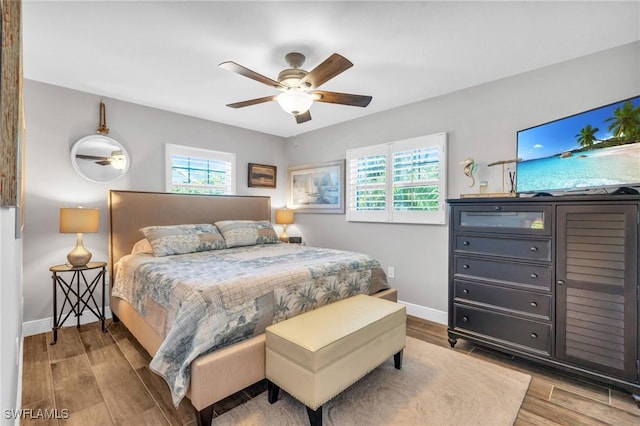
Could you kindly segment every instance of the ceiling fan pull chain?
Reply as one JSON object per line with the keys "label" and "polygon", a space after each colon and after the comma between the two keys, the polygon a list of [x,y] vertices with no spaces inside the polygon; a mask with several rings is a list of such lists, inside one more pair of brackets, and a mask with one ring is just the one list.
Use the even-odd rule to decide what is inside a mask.
{"label": "ceiling fan pull chain", "polygon": [[99,116],[99,126],[96,132],[103,135],[107,135],[109,133],[109,129],[106,126],[106,112],[105,105],[101,100],[100,105]]}

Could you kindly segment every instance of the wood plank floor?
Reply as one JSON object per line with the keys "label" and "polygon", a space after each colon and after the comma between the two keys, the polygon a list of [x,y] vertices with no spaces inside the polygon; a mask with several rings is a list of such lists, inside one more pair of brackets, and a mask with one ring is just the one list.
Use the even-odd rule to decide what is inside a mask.
{"label": "wood plank floor", "polygon": [[[57,345],[50,345],[52,332],[25,337],[24,353],[22,404],[29,414],[21,420],[21,425],[196,425],[193,409],[188,400],[183,401],[177,409],[173,407],[167,386],[161,378],[149,370],[148,365],[151,358],[121,323],[111,324],[107,333],[102,333],[98,322],[79,328],[71,327],[60,329]],[[629,394],[591,382],[568,377],[557,372],[538,366],[459,340],[454,350],[529,374],[532,380],[515,425],[640,425],[640,411]],[[449,347],[445,326],[409,316],[407,326],[407,335],[441,346]],[[215,413],[219,415],[263,392],[267,385],[262,381],[216,404]]]}

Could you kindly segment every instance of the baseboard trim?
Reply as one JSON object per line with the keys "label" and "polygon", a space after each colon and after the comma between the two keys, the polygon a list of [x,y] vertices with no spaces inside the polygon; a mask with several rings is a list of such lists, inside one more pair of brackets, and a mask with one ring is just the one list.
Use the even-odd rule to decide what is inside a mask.
{"label": "baseboard trim", "polygon": [[[38,320],[28,321],[23,323],[23,336],[29,336],[48,332],[52,330],[53,320],[52,316]],[[92,312],[85,312],[80,318],[80,323],[81,325],[97,321],[99,320]],[[73,326],[74,324],[72,317],[69,317],[63,327]],[[109,307],[105,307],[105,317],[110,319],[112,315]]]}
{"label": "baseboard trim", "polygon": [[448,324],[448,316],[447,312],[434,309],[419,305],[413,304],[399,300],[398,302],[406,307],[407,315],[411,315],[423,319],[446,325]]}
{"label": "baseboard trim", "polygon": [[[448,316],[446,312],[398,300],[398,302],[406,307],[408,315],[416,316],[416,317],[445,325],[448,323]],[[51,331],[53,322],[52,316],[44,319],[30,321],[23,323],[23,336],[30,336]],[[98,318],[90,312],[81,315],[80,325],[98,321]],[[111,318],[112,315],[109,307],[106,307],[105,312],[106,318]],[[74,325],[70,317],[64,325],[69,326]]]}

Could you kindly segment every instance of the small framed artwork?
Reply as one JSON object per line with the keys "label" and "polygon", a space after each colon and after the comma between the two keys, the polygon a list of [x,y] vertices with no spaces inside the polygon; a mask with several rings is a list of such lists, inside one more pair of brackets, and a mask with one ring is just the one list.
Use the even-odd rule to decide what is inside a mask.
{"label": "small framed artwork", "polygon": [[261,164],[249,163],[248,166],[248,186],[251,187],[276,188],[276,182],[277,170],[276,166],[266,165]]}
{"label": "small framed artwork", "polygon": [[288,168],[288,207],[302,213],[335,213],[340,214],[345,212],[344,202],[345,182],[345,160],[341,160],[333,162],[313,165],[296,166]]}

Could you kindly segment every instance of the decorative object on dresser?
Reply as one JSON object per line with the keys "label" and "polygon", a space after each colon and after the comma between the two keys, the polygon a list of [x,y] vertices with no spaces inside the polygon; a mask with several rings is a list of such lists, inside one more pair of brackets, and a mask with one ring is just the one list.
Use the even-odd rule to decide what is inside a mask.
{"label": "decorative object on dresser", "polygon": [[470,183],[467,185],[472,188],[475,184],[475,179],[474,174],[476,173],[477,169],[477,165],[474,160],[473,158],[469,157],[459,163],[464,166],[463,171],[466,176],[470,178]]}
{"label": "decorative object on dresser", "polygon": [[632,392],[636,402],[640,402],[640,368],[638,342],[638,289],[639,279],[638,258],[640,197],[635,195],[614,196],[569,195],[561,197],[507,198],[486,200],[474,199],[450,200],[449,329],[449,342],[453,347],[459,337],[553,367],[620,387]]}
{"label": "decorative object on dresser", "polygon": [[248,186],[253,187],[276,188],[277,167],[275,166],[251,163],[248,163]]}
{"label": "decorative object on dresser", "polygon": [[83,233],[95,233],[99,231],[99,209],[78,207],[76,208],[61,208],[59,218],[59,233],[76,233],[76,247],[67,255],[67,259],[70,265],[76,267],[83,267],[90,261],[92,254],[84,247],[83,240]]}
{"label": "decorative object on dresser", "polygon": [[345,160],[340,160],[321,164],[288,167],[288,206],[300,213],[336,213],[343,214],[345,210],[344,203],[345,181]]}
{"label": "decorative object on dresser", "polygon": [[293,210],[287,209],[277,209],[275,218],[276,224],[283,225],[283,229],[281,234],[279,238],[281,242],[289,242],[290,238],[287,232],[287,225],[293,224],[295,215]]}
{"label": "decorative object on dresser", "polygon": [[[76,318],[77,327],[80,328],[80,318],[86,309],[92,312],[101,323],[102,331],[106,333],[105,320],[105,304],[106,262],[90,262],[83,266],[57,265],[51,267],[53,286],[53,338],[51,345],[56,344],[58,331],[72,313]],[[63,303],[59,311],[57,293],[58,287],[62,290],[64,297]],[[101,308],[97,302],[94,296],[97,288],[101,288]],[[93,278],[87,279],[86,273],[94,270],[99,272]],[[72,273],[71,279],[67,281],[62,275]],[[65,313],[67,305],[70,309]]]}

